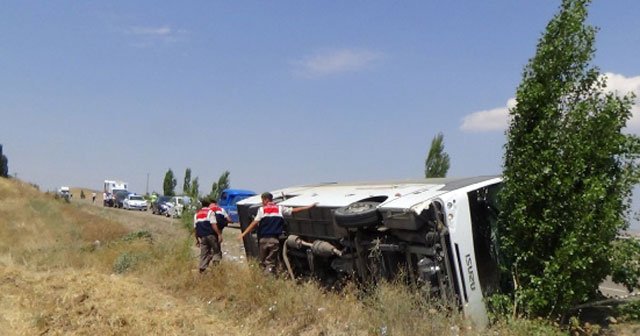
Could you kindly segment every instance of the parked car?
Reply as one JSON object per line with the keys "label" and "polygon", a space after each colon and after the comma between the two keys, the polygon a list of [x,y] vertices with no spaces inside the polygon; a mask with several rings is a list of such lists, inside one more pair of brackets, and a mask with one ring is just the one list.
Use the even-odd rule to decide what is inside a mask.
{"label": "parked car", "polygon": [[169,205],[166,215],[167,217],[180,218],[184,210],[188,208],[192,208],[195,206],[194,203],[189,196],[173,196],[168,203]]}
{"label": "parked car", "polygon": [[171,196],[159,196],[150,204],[151,210],[153,214],[162,215],[166,215],[166,214],[168,210],[171,206],[169,203],[171,199]]}
{"label": "parked car", "polygon": [[[478,325],[483,326],[489,323],[485,301],[506,282],[500,279],[496,224],[498,213],[496,198],[502,179],[496,176],[481,176],[468,178],[444,178],[386,183],[335,183],[289,188],[273,191],[274,201],[284,206],[305,206],[316,203],[316,207],[286,216],[286,231],[283,237],[283,259],[290,275],[315,277],[328,286],[353,279],[374,284],[377,280],[401,277],[423,293],[453,304]],[[260,195],[238,202],[238,209],[241,227],[244,231],[253,219],[261,203]],[[244,237],[245,252],[251,257],[258,257],[259,253],[256,234],[252,233]]]}
{"label": "parked car", "polygon": [[123,208],[123,202],[126,197],[130,194],[130,192],[126,190],[118,190],[113,192],[113,207],[119,208]]}
{"label": "parked car", "polygon": [[237,209],[237,202],[252,196],[256,195],[256,192],[248,190],[236,189],[226,189],[222,191],[222,192],[218,201],[218,205],[223,208],[230,215],[231,221],[235,223],[239,222],[238,214]]}
{"label": "parked car", "polygon": [[139,195],[131,193],[126,196],[123,200],[123,204],[122,208],[125,209],[134,210],[147,211],[148,206],[148,202],[144,198],[142,195]]}

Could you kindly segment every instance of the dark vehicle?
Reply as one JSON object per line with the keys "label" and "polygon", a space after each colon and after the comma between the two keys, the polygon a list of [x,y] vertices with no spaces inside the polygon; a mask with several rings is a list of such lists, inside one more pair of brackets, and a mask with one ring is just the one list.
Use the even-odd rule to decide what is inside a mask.
{"label": "dark vehicle", "polygon": [[[318,279],[328,286],[339,286],[346,281],[354,280],[366,283],[375,283],[381,279],[392,279],[405,275],[405,279],[426,295],[438,298],[455,306],[478,325],[483,326],[489,322],[484,300],[501,287],[496,224],[498,211],[496,195],[502,179],[493,175],[467,178],[442,178],[376,183],[333,183],[289,188],[273,191],[274,201],[283,206],[293,207],[317,204],[313,208],[286,216],[285,232],[281,239],[283,260],[291,277],[310,277]],[[244,231],[253,219],[261,203],[259,194],[239,202],[238,207],[241,227]],[[259,257],[257,232],[244,236],[244,246],[248,257]]]}
{"label": "dark vehicle", "polygon": [[237,203],[242,200],[257,194],[254,191],[238,189],[225,189],[221,194],[217,204],[227,212],[231,219],[235,223],[239,222],[237,207]]}
{"label": "dark vehicle", "polygon": [[113,202],[113,206],[117,208],[123,208],[123,204],[124,200],[130,193],[129,191],[125,190],[117,190],[119,191],[114,191]]}
{"label": "dark vehicle", "polygon": [[124,189],[112,189],[112,192],[106,192],[104,193],[103,206],[108,207],[118,207],[116,201],[116,193],[120,192],[124,192],[128,193],[128,191]]}
{"label": "dark vehicle", "polygon": [[168,204],[171,199],[171,196],[159,196],[155,201],[151,203],[150,207],[153,214],[160,215],[164,215],[166,216],[168,210],[171,205]]}
{"label": "dark vehicle", "polygon": [[113,195],[110,193],[106,193],[106,191],[103,195],[103,206],[106,207],[113,207],[114,205]]}

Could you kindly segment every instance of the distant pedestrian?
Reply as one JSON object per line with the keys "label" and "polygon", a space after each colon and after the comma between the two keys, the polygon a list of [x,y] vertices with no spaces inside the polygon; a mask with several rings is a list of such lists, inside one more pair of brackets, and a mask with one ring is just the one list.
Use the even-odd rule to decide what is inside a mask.
{"label": "distant pedestrian", "polygon": [[215,214],[212,210],[208,208],[209,201],[204,198],[201,202],[203,207],[194,216],[194,232],[196,240],[196,246],[200,247],[200,253],[199,272],[203,273],[209,265],[212,260],[215,263],[219,262],[221,257],[220,246],[223,240],[221,233],[216,224],[216,219]]}
{"label": "distant pedestrian", "polygon": [[96,198],[96,194],[94,191],[92,194],[92,203],[95,203]]}
{"label": "distant pedestrian", "polygon": [[266,192],[261,195],[262,205],[259,209],[256,216],[246,229],[245,231],[240,233],[237,239],[242,239],[248,234],[258,225],[258,233],[259,255],[260,264],[266,273],[275,273],[278,266],[278,255],[280,247],[280,243],[279,238],[283,233],[285,221],[284,216],[289,216],[294,213],[310,209],[318,203],[307,206],[293,208],[278,205],[273,202],[273,194]]}

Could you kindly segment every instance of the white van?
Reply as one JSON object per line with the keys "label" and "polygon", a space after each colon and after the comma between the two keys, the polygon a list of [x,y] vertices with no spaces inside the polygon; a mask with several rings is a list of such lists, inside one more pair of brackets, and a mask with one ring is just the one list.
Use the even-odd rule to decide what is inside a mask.
{"label": "white van", "polygon": [[[330,285],[344,280],[373,281],[384,278],[391,279],[400,274],[408,275],[408,280],[429,290],[431,295],[455,304],[479,326],[487,325],[488,319],[484,299],[499,287],[498,255],[496,236],[497,207],[496,196],[502,180],[498,175],[466,178],[445,178],[375,183],[334,183],[288,188],[272,191],[275,201],[281,205],[295,207],[317,203],[316,207],[297,213],[287,218],[286,233],[282,238],[285,264],[292,276],[312,276]],[[239,202],[238,207],[241,229],[245,229],[253,219],[261,203],[260,194]],[[245,237],[244,244],[248,256],[258,257],[257,237],[254,233]]]}

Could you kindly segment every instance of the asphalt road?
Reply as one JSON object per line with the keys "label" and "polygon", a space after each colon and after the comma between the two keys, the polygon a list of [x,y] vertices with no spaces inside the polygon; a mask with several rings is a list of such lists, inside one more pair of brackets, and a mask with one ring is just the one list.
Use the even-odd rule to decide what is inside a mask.
{"label": "asphalt road", "polygon": [[625,287],[621,285],[614,283],[608,276],[599,286],[600,291],[606,296],[610,298],[620,298],[622,299],[629,296],[634,295],[640,295],[640,289],[636,289],[630,294]]}

